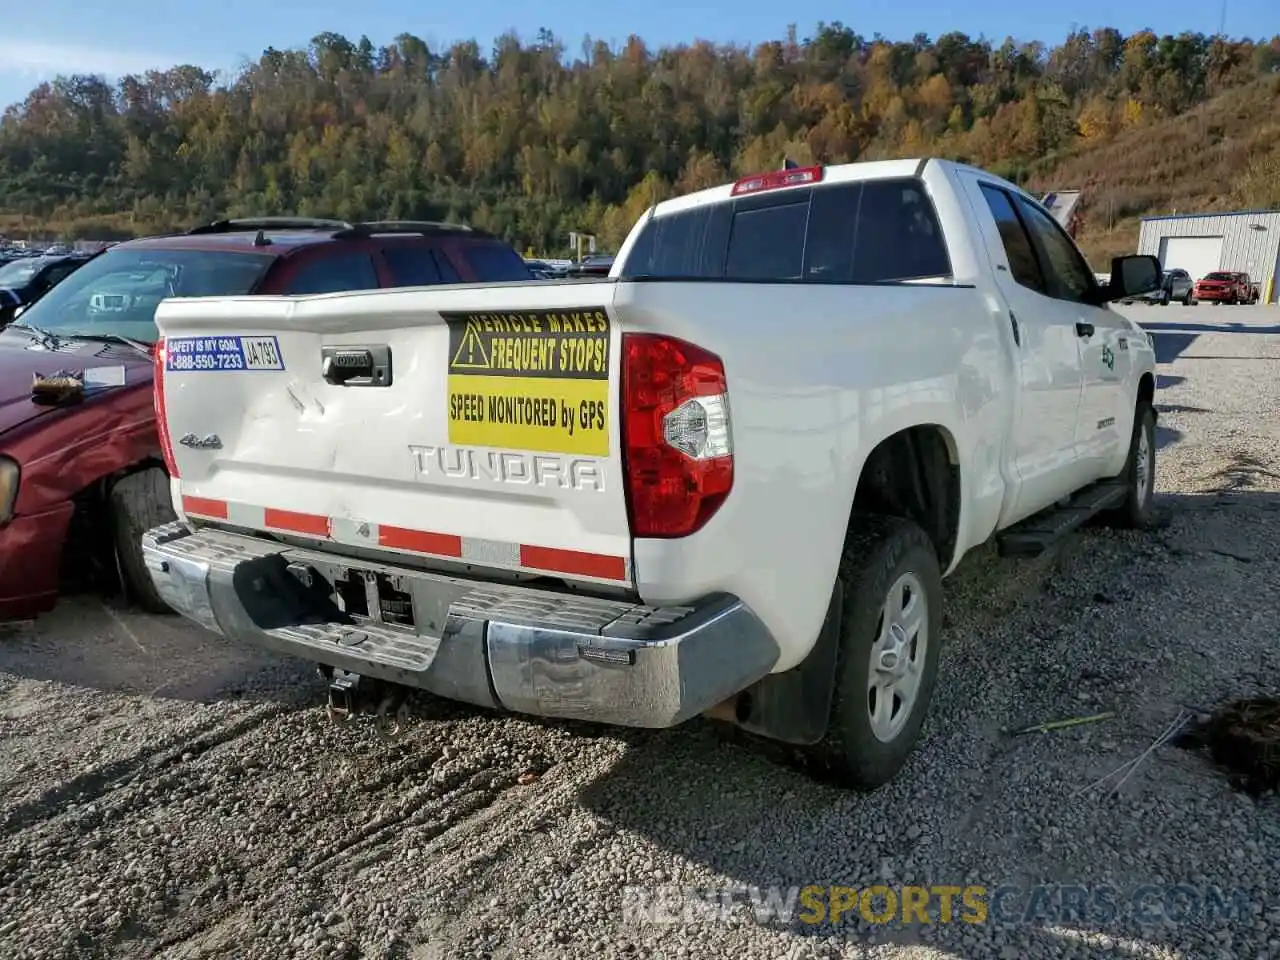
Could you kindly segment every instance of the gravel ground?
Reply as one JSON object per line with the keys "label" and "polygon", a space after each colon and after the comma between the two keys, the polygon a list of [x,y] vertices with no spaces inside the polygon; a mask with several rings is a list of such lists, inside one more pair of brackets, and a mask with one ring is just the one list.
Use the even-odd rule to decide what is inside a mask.
{"label": "gravel ground", "polygon": [[[981,550],[949,581],[943,676],[921,750],[898,780],[869,797],[822,788],[763,752],[701,721],[675,731],[641,733],[504,719],[444,702],[419,703],[407,738],[386,746],[364,721],[338,727],[324,719],[322,686],[306,666],[238,650],[181,622],[113,609],[90,597],[69,598],[50,617],[0,633],[0,956],[335,957],[856,957],[928,960],[945,957],[1280,957],[1280,800],[1241,794],[1200,756],[1171,746],[1153,753],[1115,796],[1082,788],[1143,751],[1186,706],[1201,709],[1229,696],[1280,690],[1280,650],[1275,643],[1280,536],[1280,310],[1137,307],[1137,317],[1161,328],[1159,492],[1172,522],[1152,535],[1081,532],[1035,562],[1002,561]],[[1246,898],[1237,917],[1139,925],[1132,916],[1054,914],[1055,893],[1031,923],[872,925],[860,919],[815,926],[747,914],[683,924],[644,923],[623,914],[622,885],[753,886],[947,884],[954,885],[1112,884],[1124,898],[1145,883],[1240,888]],[[1012,738],[1004,729],[1110,709],[1115,720]]]}

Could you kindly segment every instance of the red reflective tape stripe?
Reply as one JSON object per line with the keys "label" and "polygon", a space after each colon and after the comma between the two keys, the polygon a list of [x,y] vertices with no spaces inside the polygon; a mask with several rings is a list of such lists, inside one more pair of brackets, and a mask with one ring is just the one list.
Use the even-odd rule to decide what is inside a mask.
{"label": "red reflective tape stripe", "polygon": [[330,532],[330,522],[327,517],[271,508],[264,508],[264,526],[320,537],[328,537]]}
{"label": "red reflective tape stripe", "polygon": [[462,557],[462,538],[457,536],[390,526],[380,524],[378,528],[379,545],[383,547],[457,558]]}
{"label": "red reflective tape stripe", "polygon": [[520,545],[520,560],[521,566],[542,570],[612,580],[626,580],[626,566],[624,558],[562,549]]}
{"label": "red reflective tape stripe", "polygon": [[223,520],[228,519],[228,504],[224,501],[187,495],[183,495],[182,502],[184,513],[195,514]]}

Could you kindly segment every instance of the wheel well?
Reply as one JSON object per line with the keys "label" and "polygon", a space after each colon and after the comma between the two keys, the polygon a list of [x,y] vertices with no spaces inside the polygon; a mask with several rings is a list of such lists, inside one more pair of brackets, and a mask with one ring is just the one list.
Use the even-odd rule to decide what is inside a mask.
{"label": "wheel well", "polygon": [[853,504],[854,510],[905,517],[917,522],[931,539],[944,569],[949,565],[956,546],[960,509],[960,472],[953,437],[938,425],[922,425],[905,429],[883,440],[869,455],[860,476]]}
{"label": "wheel well", "polygon": [[1154,393],[1155,387],[1154,378],[1151,373],[1144,373],[1141,377],[1138,386],[1137,400],[1140,402],[1152,403],[1154,399]]}
{"label": "wheel well", "polygon": [[87,580],[95,581],[103,576],[114,577],[114,551],[109,503],[110,492],[115,483],[127,476],[154,467],[165,467],[160,459],[147,458],[98,478],[85,486],[70,498],[74,506],[65,541],[62,576],[64,583],[79,585]]}

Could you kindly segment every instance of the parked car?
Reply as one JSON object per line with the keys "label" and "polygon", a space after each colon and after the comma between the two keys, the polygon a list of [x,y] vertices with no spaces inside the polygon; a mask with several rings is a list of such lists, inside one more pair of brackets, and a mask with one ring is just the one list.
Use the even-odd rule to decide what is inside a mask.
{"label": "parked car", "polygon": [[[51,608],[58,593],[62,558],[93,557],[102,569],[120,572],[128,593],[148,610],[167,610],[144,568],[140,540],[145,529],[172,518],[167,474],[154,418],[152,386],[156,307],[165,299],[250,294],[304,294],[450,283],[528,279],[530,274],[516,251],[499,239],[464,227],[414,222],[361,223],[273,218],[217,222],[183,234],[123,242],[98,255],[30,306],[0,336],[0,619],[27,618]],[[32,378],[51,377],[61,370],[82,375],[83,385],[60,405],[37,401]],[[413,377],[413,366],[396,366],[397,376]]]}
{"label": "parked car", "polygon": [[1261,298],[1261,284],[1254,282],[1249,274],[1245,272],[1242,272],[1237,275],[1243,288],[1243,293],[1241,302],[1250,305],[1257,304]]}
{"label": "parked car", "polygon": [[1257,303],[1258,293],[1247,273],[1228,271],[1218,271],[1209,273],[1195,284],[1193,296],[1195,300],[1221,304]]}
{"label": "parked car", "polygon": [[[1154,256],[1119,257],[1101,288],[1075,243],[1042,205],[1012,183],[966,165],[931,159],[782,169],[656,205],[633,228],[607,281],[560,281],[310,299],[165,300],[158,312],[161,437],[205,438],[168,444],[175,520],[147,531],[143,548],[157,591],[191,620],[241,642],[314,660],[330,673],[333,715],[345,717],[367,696],[393,735],[408,686],[514,713],[666,728],[705,712],[811,751],[825,772],[850,786],[873,787],[895,775],[915,745],[935,685],[942,625],[942,581],[971,549],[995,537],[1005,554],[1032,555],[1094,515],[1133,528],[1151,523],[1155,456],[1155,354],[1150,336],[1108,303],[1160,288],[1161,266]],[[320,358],[335,355],[366,371],[394,349],[396,382],[351,398],[325,377]]]}
{"label": "parked car", "polygon": [[0,266],[0,329],[11,322],[19,309],[33,302],[89,260],[90,256],[72,254],[68,255],[50,255],[17,259]]}
{"label": "parked car", "polygon": [[531,273],[535,279],[552,279],[559,275],[557,271],[549,264],[544,261],[534,259],[530,259],[525,261]]}
{"label": "parked car", "polygon": [[1175,300],[1189,306],[1194,303],[1194,281],[1187,270],[1180,268],[1172,268],[1163,272],[1163,281],[1161,287],[1130,302],[1138,302],[1150,305],[1158,304],[1166,306]]}
{"label": "parked car", "polygon": [[603,277],[608,275],[615,259],[612,255],[590,255],[573,264],[567,272],[567,276],[574,276],[578,277],[589,276]]}

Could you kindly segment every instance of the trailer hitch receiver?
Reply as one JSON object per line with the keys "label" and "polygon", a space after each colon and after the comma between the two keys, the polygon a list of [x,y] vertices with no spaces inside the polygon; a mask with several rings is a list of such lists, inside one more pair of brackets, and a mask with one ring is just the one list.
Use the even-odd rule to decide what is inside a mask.
{"label": "trailer hitch receiver", "polygon": [[344,722],[357,712],[357,699],[360,693],[361,678],[358,674],[334,668],[330,682],[329,689],[327,710],[329,718],[335,722]]}

